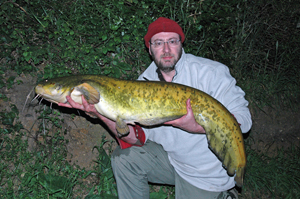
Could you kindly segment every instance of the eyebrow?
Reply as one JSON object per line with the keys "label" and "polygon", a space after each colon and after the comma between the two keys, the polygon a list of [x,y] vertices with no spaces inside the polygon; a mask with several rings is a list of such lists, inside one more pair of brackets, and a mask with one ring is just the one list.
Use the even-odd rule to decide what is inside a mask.
{"label": "eyebrow", "polygon": [[[172,39],[176,39],[180,40],[180,38],[172,37],[168,39],[167,40],[167,41]],[[159,41],[165,41],[162,39],[157,39],[152,42]]]}

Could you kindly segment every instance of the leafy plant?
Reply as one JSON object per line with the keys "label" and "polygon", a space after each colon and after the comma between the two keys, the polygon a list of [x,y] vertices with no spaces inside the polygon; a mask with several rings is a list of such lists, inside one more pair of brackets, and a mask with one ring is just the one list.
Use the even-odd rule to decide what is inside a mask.
{"label": "leafy plant", "polygon": [[[1,197],[6,198],[18,197],[23,198],[29,197],[40,198],[47,196],[50,198],[71,198],[73,189],[79,178],[84,176],[86,170],[74,169],[66,160],[66,149],[64,146],[65,139],[58,133],[51,136],[49,133],[49,129],[44,129],[43,124],[41,131],[44,138],[44,142],[39,142],[35,151],[30,151],[28,148],[28,142],[25,138],[29,136],[20,123],[16,121],[18,117],[18,110],[15,105],[11,105],[10,111],[6,110],[0,113],[1,120],[0,139],[0,166],[1,170],[0,175],[0,193]],[[47,124],[57,125],[55,120],[51,121]]]}
{"label": "leafy plant", "polygon": [[[98,174],[97,175],[98,181],[99,182],[97,186],[92,188],[89,194],[86,198],[86,199],[101,198],[117,198],[117,193],[116,184],[111,166],[110,155],[109,157],[103,147],[105,146],[103,145],[107,142],[105,139],[105,135],[103,135],[102,140],[102,142],[100,146],[95,146],[94,149],[96,149],[99,155],[98,154],[98,159],[94,162],[98,163],[95,165],[95,169],[94,173]],[[98,192],[98,194],[93,194],[94,190]]]}
{"label": "leafy plant", "polygon": [[277,151],[277,155],[273,157],[266,155],[267,154],[258,153],[253,150],[247,149],[247,169],[245,177],[245,187],[243,192],[252,193],[251,197],[254,198],[261,197],[262,193],[265,197],[280,198],[299,198],[300,194],[299,189],[300,184],[299,167],[300,163],[299,160],[300,148],[294,146],[286,150],[278,149]]}

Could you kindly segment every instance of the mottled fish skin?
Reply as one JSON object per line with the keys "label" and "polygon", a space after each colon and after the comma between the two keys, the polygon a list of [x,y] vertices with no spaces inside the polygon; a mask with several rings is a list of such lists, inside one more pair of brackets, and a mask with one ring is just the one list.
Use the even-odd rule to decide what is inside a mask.
{"label": "mottled fish skin", "polygon": [[57,103],[67,103],[66,96],[71,94],[72,100],[82,104],[80,95],[83,94],[90,103],[94,104],[99,113],[117,122],[122,130],[124,124],[132,123],[130,124],[138,123],[149,126],[161,124],[165,122],[179,118],[186,114],[186,100],[190,99],[193,112],[196,120],[205,130],[210,148],[222,162],[228,173],[231,177],[236,173],[235,180],[237,185],[241,187],[243,184],[243,179],[246,162],[246,157],[244,143],[242,133],[238,123],[231,113],[219,102],[215,99],[202,91],[186,86],[174,83],[150,81],[135,81],[121,80],[109,77],[97,75],[78,75],[47,80],[38,84],[35,89],[36,93],[45,99]]}

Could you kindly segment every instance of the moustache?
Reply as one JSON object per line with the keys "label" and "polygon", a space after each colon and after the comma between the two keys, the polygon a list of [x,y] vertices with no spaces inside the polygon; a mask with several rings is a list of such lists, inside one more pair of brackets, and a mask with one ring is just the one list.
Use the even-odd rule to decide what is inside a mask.
{"label": "moustache", "polygon": [[161,58],[168,57],[174,57],[174,54],[164,54],[160,56]]}

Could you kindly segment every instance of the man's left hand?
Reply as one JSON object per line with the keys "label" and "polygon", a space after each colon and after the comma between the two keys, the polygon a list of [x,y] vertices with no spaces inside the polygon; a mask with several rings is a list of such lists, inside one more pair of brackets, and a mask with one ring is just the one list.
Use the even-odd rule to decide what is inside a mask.
{"label": "man's left hand", "polygon": [[186,103],[187,113],[187,114],[178,119],[172,121],[166,122],[163,124],[171,125],[175,127],[177,127],[185,131],[192,133],[205,133],[205,131],[203,127],[197,123],[194,116],[193,111],[191,107],[190,99],[188,99]]}

